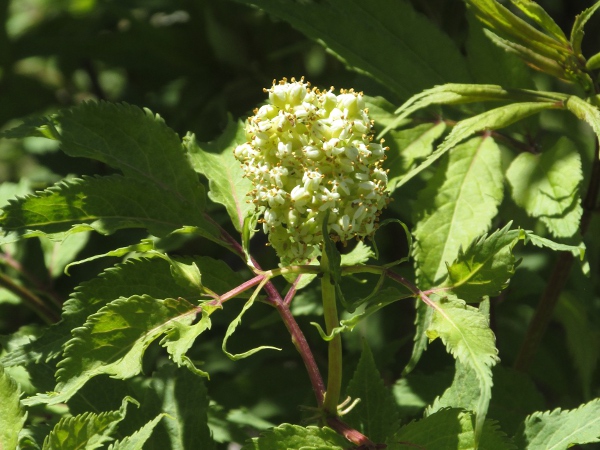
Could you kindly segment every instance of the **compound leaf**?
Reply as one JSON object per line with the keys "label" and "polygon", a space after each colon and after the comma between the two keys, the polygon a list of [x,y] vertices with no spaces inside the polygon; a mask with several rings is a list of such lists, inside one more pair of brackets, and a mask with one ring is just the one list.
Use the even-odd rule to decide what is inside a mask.
{"label": "compound leaf", "polygon": [[303,427],[289,424],[283,424],[262,433],[260,437],[254,438],[243,446],[241,450],[271,450],[292,449],[315,450],[342,450],[348,447],[348,442],[340,435],[329,428],[325,427],[321,428],[314,426]]}
{"label": "compound leaf", "polygon": [[545,31],[558,41],[568,45],[569,42],[561,28],[556,23],[548,13],[538,4],[532,0],[512,0],[510,1]]}
{"label": "compound leaf", "polygon": [[189,135],[184,139],[185,145],[189,153],[194,169],[205,176],[209,181],[209,197],[215,202],[224,205],[237,231],[242,232],[245,217],[249,215],[256,208],[248,200],[247,194],[252,190],[252,182],[245,177],[240,163],[234,156],[233,151],[236,145],[246,142],[244,127],[242,122],[237,123],[230,121],[224,132],[216,141],[209,143],[198,143],[194,135]]}
{"label": "compound leaf", "polygon": [[328,0],[316,2],[297,2],[292,9],[286,0],[239,0],[244,3],[253,4],[286,21],[306,35],[319,41],[349,66],[371,76],[404,99],[429,87],[449,82],[469,82],[470,78],[463,58],[454,43],[437,27],[415,11],[408,2],[389,2],[385,0],[374,0],[367,2],[360,0]]}
{"label": "compound leaf", "polygon": [[562,450],[577,444],[583,444],[600,442],[600,399],[595,399],[573,410],[563,411],[557,409],[550,411],[534,413],[526,418],[515,438],[515,443],[521,448],[526,448],[532,450]]}

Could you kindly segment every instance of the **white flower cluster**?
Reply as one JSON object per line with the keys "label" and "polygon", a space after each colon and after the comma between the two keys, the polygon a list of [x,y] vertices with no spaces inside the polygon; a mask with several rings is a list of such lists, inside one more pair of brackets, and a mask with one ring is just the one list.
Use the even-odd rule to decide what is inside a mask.
{"label": "white flower cluster", "polygon": [[373,235],[381,211],[389,201],[387,190],[387,172],[381,168],[386,148],[379,143],[373,143],[372,124],[365,108],[362,93],[343,90],[337,96],[330,90],[321,92],[302,80],[288,82],[285,78],[268,89],[269,103],[254,111],[255,115],[247,119],[246,130],[247,143],[238,146],[234,151],[236,158],[241,161],[246,176],[253,182],[254,188],[249,194],[263,217],[261,221],[271,244],[285,264],[303,262],[319,254],[323,240],[322,227],[326,212],[330,211],[328,219],[328,231],[332,239],[344,242],[354,237],[361,239]]}

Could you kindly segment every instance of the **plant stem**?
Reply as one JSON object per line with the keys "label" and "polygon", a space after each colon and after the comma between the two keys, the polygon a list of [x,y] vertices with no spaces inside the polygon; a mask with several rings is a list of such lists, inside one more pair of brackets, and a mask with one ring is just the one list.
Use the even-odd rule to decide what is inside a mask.
{"label": "plant stem", "polygon": [[[342,343],[340,334],[336,334],[328,343],[328,375],[327,388],[323,405],[323,409],[327,416],[336,417],[338,414],[337,405],[338,407],[341,390],[342,374]],[[321,280],[321,286],[325,325],[327,334],[331,334],[334,328],[339,327],[339,321],[336,302],[335,286],[332,282],[328,259],[324,250],[321,259],[321,269],[323,274]]]}
{"label": "plant stem", "polygon": [[0,285],[6,289],[20,297],[23,302],[48,324],[56,323],[60,319],[59,315],[45,304],[43,300],[32,292],[24,287],[17,284],[14,281],[4,274],[0,274]]}
{"label": "plant stem", "polygon": [[[561,293],[566,285],[574,260],[573,254],[564,251],[559,257],[555,265],[546,287],[540,299],[529,325],[517,357],[514,364],[514,368],[520,371],[527,371],[531,364],[544,335],[552,318]],[[595,211],[600,187],[600,145],[597,140],[591,174],[587,191],[583,201],[583,213],[580,224],[580,230],[582,237],[586,232],[590,223],[592,215]]]}
{"label": "plant stem", "polygon": [[[267,294],[270,304],[276,308],[284,324],[290,333],[292,342],[301,356],[307,371],[318,406],[322,407],[325,394],[325,386],[317,364],[313,354],[303,333],[291,312],[289,308],[289,301],[287,305],[271,281],[269,281],[264,288]],[[242,247],[230,234],[214,221],[209,216],[205,215],[210,222],[219,229],[221,235],[230,248],[244,258],[244,252]],[[259,264],[252,258],[252,262],[257,269],[261,270]],[[256,277],[248,282],[255,283],[257,278]]]}

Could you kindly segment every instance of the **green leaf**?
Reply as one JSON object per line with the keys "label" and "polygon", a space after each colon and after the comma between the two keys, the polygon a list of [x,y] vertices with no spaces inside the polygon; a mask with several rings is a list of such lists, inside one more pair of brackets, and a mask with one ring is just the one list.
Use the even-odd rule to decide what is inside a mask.
{"label": "green leaf", "polygon": [[[61,322],[48,328],[42,336],[31,343],[25,343],[19,350],[15,349],[0,361],[7,366],[21,364],[31,360],[40,361],[55,358],[63,351],[63,346],[71,337],[71,330],[82,326],[89,316],[93,314],[116,298],[145,294],[155,298],[184,298],[190,301],[201,300],[202,294],[195,285],[179,283],[170,270],[170,263],[163,258],[135,258],[113,267],[107,269],[98,277],[82,283],[65,303]],[[178,258],[183,263],[194,263],[200,269],[204,286],[217,293],[224,293],[244,282],[243,278],[232,270],[225,262],[208,257]]]}
{"label": "green leaf", "polygon": [[546,109],[553,109],[562,108],[562,104],[554,102],[520,102],[499,107],[460,121],[437,149],[423,162],[418,166],[408,172],[397,184],[397,188],[403,185],[438,159],[448,151],[464,140],[475,134],[483,131],[501,129],[532,115],[540,112]]}
{"label": "green leaf", "polygon": [[105,102],[87,102],[73,108],[61,111],[55,118],[60,127],[61,148],[67,155],[96,159],[122,171],[124,175],[137,179],[169,194],[173,200],[199,212],[203,212],[205,200],[204,190],[188,160],[178,136],[159,116],[155,116],[148,110],[125,104],[113,104]]}
{"label": "green leaf", "polygon": [[270,430],[263,432],[259,438],[254,438],[243,446],[241,450],[272,450],[291,449],[314,450],[343,450],[348,447],[349,443],[343,437],[332,430],[326,427],[321,428],[313,426],[304,427],[288,424],[283,424]]}
{"label": "green leaf", "polygon": [[2,366],[0,366],[0,448],[10,450],[17,448],[18,438],[19,433],[22,429],[26,419],[26,415],[21,406],[20,401],[20,390],[16,382],[7,374]]}
{"label": "green leaf", "polygon": [[320,42],[350,67],[368,74],[404,99],[429,87],[449,82],[469,82],[469,77],[464,60],[454,43],[436,26],[414,11],[409,2],[389,2],[385,0],[374,0],[367,2],[360,0],[330,0],[315,2],[297,2],[290,8],[289,2],[282,0],[240,0],[244,3],[253,4],[284,20],[309,37]]}
{"label": "green leaf", "polygon": [[390,390],[385,387],[368,345],[364,341],[362,354],[357,367],[347,389],[347,395],[353,399],[360,399],[360,401],[344,418],[348,424],[367,436],[374,442],[383,442],[397,430],[399,417],[393,394]]}
{"label": "green leaf", "polygon": [[488,229],[503,195],[502,176],[500,150],[493,139],[484,137],[472,139],[454,149],[450,154],[446,164],[439,167],[426,189],[420,193],[419,200],[418,221],[414,231],[415,242],[413,253],[417,266],[418,285],[422,290],[435,286],[446,273],[446,264],[455,259],[461,246],[465,246]]}
{"label": "green leaf", "polygon": [[[569,55],[568,46],[560,39],[558,40],[541,32],[513,13],[506,7],[495,0],[467,0],[467,3],[472,7],[476,17],[484,23],[487,27],[501,35],[505,38],[527,48],[549,59],[558,61],[562,60]],[[529,8],[530,14],[538,16],[538,20],[542,20],[540,8]],[[548,18],[545,22],[553,20]]]}
{"label": "green leaf", "polygon": [[100,447],[106,442],[112,440],[111,436],[115,431],[118,424],[125,416],[127,403],[134,400],[128,397],[124,399],[120,410],[101,413],[100,414],[90,413],[86,413],[71,417],[66,417],[60,420],[43,442],[42,450],[66,450],[79,449],[92,450]]}
{"label": "green leaf", "polygon": [[575,96],[570,96],[565,103],[566,108],[570,111],[577,117],[590,125],[599,140],[600,138],[600,110],[584,100]]}
{"label": "green leaf", "polygon": [[478,447],[474,435],[473,423],[470,414],[459,409],[444,409],[423,419],[404,426],[388,443],[388,450],[406,450],[411,447],[418,446],[430,450],[472,450],[478,448],[488,450],[511,450],[516,448],[494,422],[486,421],[484,425]]}
{"label": "green leaf", "polygon": [[443,298],[435,303],[436,307],[430,327],[426,333],[430,340],[440,337],[450,353],[464,365],[474,370],[479,382],[480,395],[475,408],[476,417],[475,432],[477,437],[481,433],[491,396],[492,380],[492,366],[496,364],[498,360],[494,334],[489,327],[488,319],[475,308],[468,306],[461,300]]}
{"label": "green leaf", "polygon": [[144,445],[151,435],[158,422],[164,417],[164,414],[160,414],[137,431],[131,435],[115,443],[111,444],[108,448],[108,450],[142,450]]}
{"label": "green leaf", "polygon": [[[572,141],[562,136],[554,146],[540,154],[522,153],[514,159],[506,173],[506,177],[511,186],[513,199],[517,205],[525,209],[528,214],[533,217],[545,217],[556,220],[560,219],[572,221],[576,232],[582,212],[579,197],[578,189],[583,177],[581,158]],[[557,228],[551,230],[556,234]]]}
{"label": "green leaf", "polygon": [[[66,274],[71,267],[93,261],[101,258],[110,257],[123,257],[132,253],[143,253],[148,252],[154,249],[154,240],[150,239],[143,239],[138,243],[115,249],[102,254],[98,254],[84,259],[72,262],[66,266],[65,270]],[[70,239],[69,235],[65,240]]]}
{"label": "green leaf", "polygon": [[446,389],[442,395],[436,398],[432,404],[427,407],[425,415],[428,416],[446,408],[459,408],[468,411],[476,411],[481,393],[479,381],[473,368],[464,364],[457,360],[455,364],[455,371],[454,378],[451,385]]}
{"label": "green leaf", "polygon": [[595,4],[588,8],[578,15],[577,15],[571,31],[570,42],[574,52],[578,56],[583,56],[581,46],[584,35],[584,28],[586,24],[595,12],[600,6],[600,1],[595,3]]}
{"label": "green leaf", "polygon": [[143,405],[152,407],[152,410],[163,412],[166,416],[159,424],[150,441],[143,449],[160,450],[166,449],[173,450],[185,450],[194,449],[211,450],[215,448],[215,444],[208,426],[208,416],[209,400],[204,379],[187,370],[169,364],[161,367],[153,374],[150,384],[146,387]]}
{"label": "green leaf", "polygon": [[545,31],[558,41],[568,46],[569,42],[562,30],[545,10],[533,0],[512,0],[510,1]]}
{"label": "green leaf", "polygon": [[340,260],[340,266],[351,266],[366,263],[369,259],[374,257],[375,255],[372,248],[365,244],[361,241],[359,241],[351,252],[341,255]]}
{"label": "green leaf", "polygon": [[444,132],[447,126],[441,121],[437,123],[428,123],[417,125],[416,127],[399,131],[393,131],[389,134],[393,142],[384,164],[384,168],[389,168],[388,179],[388,191],[393,192],[396,188],[397,184],[408,170],[413,167],[416,161],[428,157],[432,152],[434,143]]}
{"label": "green leaf", "polygon": [[423,416],[423,410],[434,401],[437,397],[443,393],[446,387],[450,386],[453,378],[453,368],[447,367],[439,371],[424,373],[414,372],[397,380],[392,388],[400,414],[402,418],[409,417]]}
{"label": "green leaf", "polygon": [[[64,402],[77,392],[90,378],[102,374],[107,374],[115,378],[127,379],[141,372],[142,357],[147,347],[161,335],[166,334],[160,344],[166,347],[177,364],[185,366],[199,374],[201,373],[184,354],[197,336],[211,326],[209,317],[216,308],[205,303],[201,306],[196,306],[184,299],[170,299],[160,300],[144,295],[114,300],[89,317],[83,327],[73,330],[73,338],[65,345],[65,358],[58,364],[56,392],[37,396],[23,401],[28,404],[46,403],[53,404]],[[194,324],[197,313],[202,315],[201,320]]]}
{"label": "green leaf", "polygon": [[489,236],[484,235],[472,241],[465,251],[460,249],[457,259],[447,267],[448,277],[443,285],[450,287],[452,292],[462,299],[468,302],[478,302],[485,296],[495,296],[507,286],[509,278],[514,274],[515,264],[515,258],[512,253],[512,248],[521,236],[520,230],[509,230],[510,223],[502,229],[496,231]]}
{"label": "green leaf", "polygon": [[521,428],[514,439],[519,448],[526,448],[530,450],[562,450],[577,444],[583,444],[600,442],[600,399],[595,399],[573,410],[565,411],[557,410],[534,413],[526,418]]}
{"label": "green leaf", "polygon": [[184,140],[184,145],[189,153],[194,170],[204,175],[209,181],[209,197],[215,202],[225,206],[233,224],[238,232],[242,231],[245,218],[255,210],[255,206],[248,201],[247,195],[253,188],[251,181],[245,177],[239,161],[234,157],[233,150],[239,144],[246,142],[244,123],[230,121],[222,135],[216,141],[209,143],[198,143],[194,135],[188,135]]}
{"label": "green leaf", "polygon": [[168,191],[157,186],[145,183],[132,178],[114,175],[105,177],[86,177],[62,182],[51,188],[33,195],[14,201],[3,208],[3,213],[0,217],[0,224],[5,230],[18,231],[36,230],[46,233],[58,233],[68,231],[68,234],[90,230],[94,230],[102,234],[109,234],[121,228],[146,228],[151,233],[157,236],[163,236],[185,225],[204,227],[205,220],[200,210],[179,201]]}
{"label": "green leaf", "polygon": [[55,278],[63,274],[63,272],[87,243],[89,239],[89,233],[85,232],[67,236],[62,242],[55,242],[44,236],[40,236],[40,241],[44,254],[45,265],[52,277]]}

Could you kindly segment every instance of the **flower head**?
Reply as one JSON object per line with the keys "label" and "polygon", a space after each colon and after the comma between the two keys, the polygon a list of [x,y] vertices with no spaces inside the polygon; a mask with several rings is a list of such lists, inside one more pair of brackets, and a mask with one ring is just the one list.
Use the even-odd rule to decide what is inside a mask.
{"label": "flower head", "polygon": [[254,188],[249,194],[262,217],[261,221],[271,243],[284,263],[304,262],[321,252],[323,222],[329,210],[327,229],[332,239],[345,242],[353,238],[363,239],[372,235],[377,226],[378,216],[389,201],[387,187],[387,172],[381,168],[385,150],[381,143],[373,143],[372,122],[369,118],[362,93],[343,89],[339,95],[333,94],[333,88],[321,92],[302,80],[288,82],[285,78],[264,91],[269,94],[269,103],[255,110],[246,123],[247,142],[235,148],[234,154],[241,163],[246,176],[253,182]]}

